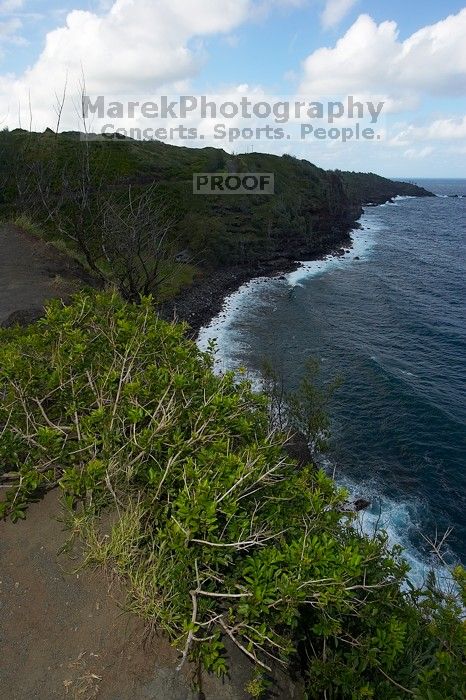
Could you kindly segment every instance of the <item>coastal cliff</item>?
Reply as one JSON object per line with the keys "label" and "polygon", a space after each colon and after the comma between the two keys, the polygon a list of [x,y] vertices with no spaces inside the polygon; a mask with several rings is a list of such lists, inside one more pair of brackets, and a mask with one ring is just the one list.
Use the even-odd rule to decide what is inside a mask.
{"label": "coastal cliff", "polygon": [[[194,331],[219,310],[226,294],[251,277],[281,273],[292,269],[297,261],[314,259],[351,245],[350,231],[357,227],[364,205],[379,204],[398,196],[435,196],[426,190],[413,184],[392,181],[373,174],[323,170],[309,162],[287,155],[281,157],[262,153],[232,155],[215,148],[200,149],[172,146],[157,141],[137,142],[126,138],[84,141],[82,134],[73,132],[57,135],[49,130],[41,134],[17,131],[0,133],[0,217],[26,220],[39,230],[43,236],[79,258],[85,248],[87,267],[98,274],[104,267],[106,280],[112,268],[104,258],[101,230],[103,216],[108,216],[108,201],[123,201],[129,191],[135,196],[152,196],[163,203],[163,211],[170,220],[170,232],[165,242],[170,248],[170,269],[159,287],[145,289],[162,304],[162,315],[188,321]],[[193,195],[193,176],[197,173],[239,174],[244,173],[270,173],[274,175],[274,193],[270,195]],[[58,211],[61,225],[55,224]]]}

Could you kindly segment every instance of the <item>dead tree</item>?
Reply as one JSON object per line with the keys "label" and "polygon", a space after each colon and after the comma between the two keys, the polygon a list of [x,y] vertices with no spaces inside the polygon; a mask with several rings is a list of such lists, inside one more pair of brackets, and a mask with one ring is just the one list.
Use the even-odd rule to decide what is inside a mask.
{"label": "dead tree", "polygon": [[152,185],[137,194],[130,185],[123,196],[114,195],[104,202],[103,221],[101,231],[100,246],[105,258],[106,263],[118,280],[119,289],[125,298],[135,301],[142,295],[156,294],[160,286],[172,272],[170,263],[174,260],[174,243],[173,234],[175,221],[169,210],[166,200],[159,193],[156,185]]}

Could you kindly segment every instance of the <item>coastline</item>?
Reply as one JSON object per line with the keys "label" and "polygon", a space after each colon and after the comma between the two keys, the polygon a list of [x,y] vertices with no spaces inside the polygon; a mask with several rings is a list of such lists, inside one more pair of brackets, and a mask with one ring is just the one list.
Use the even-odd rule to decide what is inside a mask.
{"label": "coastline", "polygon": [[[215,314],[211,317],[192,335],[200,349],[206,351],[212,338],[219,346],[219,354],[216,358],[215,371],[220,373],[234,368],[236,361],[232,359],[235,354],[235,348],[229,344],[229,351],[222,353],[221,348],[224,343],[223,336],[230,333],[233,324],[241,323],[243,314],[251,304],[256,305],[264,290],[273,285],[282,285],[288,289],[291,296],[296,287],[302,286],[302,281],[310,276],[319,275],[336,266],[345,266],[352,263],[357,264],[365,259],[375,243],[374,233],[377,229],[372,221],[369,227],[365,219],[367,212],[363,210],[360,217],[355,223],[343,241],[344,245],[333,247],[326,252],[318,255],[309,256],[304,260],[294,260],[288,269],[271,274],[254,275],[233,288],[224,298]],[[252,382],[260,386],[260,376],[255,376]]]}
{"label": "coastline", "polygon": [[[360,513],[357,523],[362,532],[371,537],[380,528],[386,530],[391,546],[402,545],[404,552],[404,557],[411,569],[410,579],[415,585],[423,586],[430,570],[434,569],[442,586],[447,589],[452,583],[448,568],[431,559],[411,541],[407,535],[416,525],[419,510],[422,506],[417,500],[410,497],[401,500],[384,491],[383,482],[372,479],[355,480],[342,472],[334,462],[328,461],[324,467],[328,474],[334,474],[335,483],[348,490],[350,506],[363,501],[368,507],[354,509]],[[201,328],[196,338],[198,346],[203,350],[207,349],[207,343],[210,338],[218,339],[219,358],[215,369],[220,373],[238,366],[237,356],[242,353],[242,341],[236,338],[241,332],[241,320],[250,303],[255,309],[260,308],[268,296],[262,296],[261,291],[269,282],[275,286],[278,275],[254,277],[249,283],[244,283],[225,299],[220,312]],[[350,245],[351,254],[343,256],[338,249],[324,256],[315,256],[312,261],[295,261],[292,272],[283,276],[283,283],[292,287],[301,286],[300,280],[316,274],[316,267],[320,270],[317,274],[347,263],[351,265],[353,260],[366,259],[358,245],[370,243],[367,252],[370,256],[375,236],[365,238],[364,231],[369,233],[379,230],[372,223],[367,227],[365,220],[367,209],[350,233],[356,233]],[[253,380],[253,385],[260,386],[260,376],[246,364],[248,378]],[[377,206],[397,206],[405,197],[400,197],[395,200],[389,200]],[[323,259],[324,265],[314,264]]]}
{"label": "coastline", "polygon": [[[285,250],[279,251],[273,258],[246,264],[210,270],[191,285],[180,292],[175,298],[163,303],[159,307],[159,313],[163,319],[187,323],[189,327],[187,332],[189,337],[196,339],[203,328],[211,323],[221,312],[228,298],[245,284],[261,278],[280,278],[299,269],[302,263],[307,263],[326,260],[330,257],[341,257],[353,249],[352,233],[362,228],[360,222],[367,207],[373,208],[395,203],[397,199],[407,197],[404,195],[394,194],[390,197],[372,197],[370,201],[364,202],[352,214],[351,220],[342,225],[341,220],[330,223],[326,232],[328,245],[314,246],[311,241],[308,248],[293,251]],[[427,193],[413,196],[436,196],[435,194]]]}
{"label": "coastline", "polygon": [[297,255],[292,255],[284,253],[270,260],[263,261],[250,265],[242,265],[214,270],[184,290],[172,300],[163,304],[160,308],[161,315],[168,320],[173,320],[185,322],[189,325],[188,334],[193,339],[197,337],[202,328],[206,326],[221,312],[228,297],[237,291],[241,286],[260,278],[280,278],[298,269],[303,262],[323,261],[329,257],[340,257],[352,249],[353,243],[351,233],[360,228],[358,224],[359,219],[363,214],[363,210],[360,216],[330,245],[324,248],[310,250],[308,254],[302,252]]}

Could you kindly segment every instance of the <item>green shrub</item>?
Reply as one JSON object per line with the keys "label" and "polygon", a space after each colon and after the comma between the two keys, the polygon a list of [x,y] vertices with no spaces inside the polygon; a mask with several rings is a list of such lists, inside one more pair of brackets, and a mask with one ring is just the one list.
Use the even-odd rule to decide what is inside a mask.
{"label": "green shrub", "polygon": [[228,637],[253,660],[258,672],[250,687],[257,696],[266,685],[267,672],[277,663],[303,670],[309,698],[449,698],[464,698],[463,656],[464,634],[454,596],[442,596],[434,586],[422,593],[409,588],[400,551],[390,552],[382,535],[370,540],[359,535],[342,507],[345,497],[328,477],[311,466],[299,469],[283,452],[284,436],[270,431],[265,398],[254,393],[247,382],[238,383],[232,373],[219,378],[212,373],[212,356],[203,354],[185,337],[183,327],[164,323],[154,313],[150,298],[133,307],[112,294],[78,294],[71,305],[49,304],[46,317],[30,328],[1,331],[0,406],[0,481],[10,484],[0,514],[24,518],[29,501],[59,485],[72,531],[86,542],[87,561],[104,565],[126,582],[129,608],[166,633],[185,659],[196,660],[213,673],[227,672],[224,641]]}

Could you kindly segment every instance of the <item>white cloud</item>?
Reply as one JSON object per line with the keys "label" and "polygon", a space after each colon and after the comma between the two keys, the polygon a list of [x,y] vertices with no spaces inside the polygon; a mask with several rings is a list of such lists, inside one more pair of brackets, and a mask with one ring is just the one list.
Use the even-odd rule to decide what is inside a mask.
{"label": "white cloud", "polygon": [[454,140],[461,139],[466,141],[466,115],[461,119],[444,119],[435,121],[429,128],[429,135],[435,135],[441,139],[450,139]]}
{"label": "white cloud", "polygon": [[[249,18],[253,7],[251,0],[190,0],[188,12],[185,0],[116,0],[108,11],[100,14],[76,9],[68,14],[64,25],[47,34],[43,51],[34,65],[17,79],[0,75],[0,113],[12,112],[20,100],[24,101],[31,90],[37,129],[48,125],[55,91],[61,91],[67,72],[70,88],[75,88],[83,72],[89,92],[107,94],[148,92],[176,86],[195,75],[204,63],[205,55],[202,39],[211,35],[223,33],[227,35]],[[12,8],[15,0],[4,0],[3,5]]]}
{"label": "white cloud", "polygon": [[[55,92],[61,92],[67,72],[69,76],[69,97],[61,128],[80,128],[71,95],[84,71],[89,93],[146,99],[157,94],[189,93],[191,79],[199,73],[207,57],[206,37],[222,34],[225,42],[235,45],[238,30],[247,21],[259,21],[273,10],[303,6],[311,0],[145,0],[102,0],[99,11],[73,11],[67,15],[61,26],[46,36],[44,49],[38,59],[24,74],[16,76],[0,75],[0,121],[8,114],[9,126],[18,126],[18,102],[22,106],[24,124],[30,88],[33,111],[33,128],[38,130],[54,125]],[[466,9],[402,40],[395,22],[377,23],[367,15],[362,15],[332,48],[321,48],[310,55],[304,64],[298,93],[303,99],[336,98],[353,95],[358,99],[386,100],[390,111],[416,108],[424,95],[457,95],[466,93]],[[424,126],[408,124],[392,125],[388,138],[379,144],[348,144],[339,148],[337,142],[318,146],[289,142],[289,150],[328,166],[380,170],[387,163],[392,163],[392,174],[399,172],[401,153],[409,160],[429,158],[456,146],[451,153],[464,162],[461,139],[465,140],[466,120],[446,116]],[[23,0],[0,0],[0,42],[18,40]],[[355,3],[349,0],[327,0],[323,18],[326,27],[334,26]],[[245,94],[256,98],[267,94],[266,89],[240,86],[223,90],[234,95]],[[287,149],[283,142],[271,143],[252,144],[257,148],[279,152]]]}
{"label": "white cloud", "polygon": [[431,146],[427,146],[421,149],[411,148],[406,150],[403,155],[407,158],[411,160],[416,159],[424,159],[428,157],[434,153],[435,149]]}
{"label": "white cloud", "polygon": [[461,141],[466,142],[466,116],[458,118],[447,118],[435,120],[430,124],[423,126],[410,125],[402,127],[400,131],[391,139],[390,144],[396,146],[405,146],[414,142],[431,141]]}
{"label": "white cloud", "polygon": [[45,49],[35,66],[25,77],[31,84],[43,80],[44,76],[58,84],[65,69],[79,71],[82,64],[90,90],[118,91],[149,84],[153,88],[190,77],[199,69],[203,59],[202,48],[190,47],[190,41],[195,38],[230,31],[244,21],[249,7],[249,0],[225,0],[221,4],[213,0],[194,0],[188,14],[184,0],[165,0],[155,3],[151,0],[116,0],[109,12],[103,17],[90,12],[74,11],[67,16],[66,26],[49,33],[47,37]]}
{"label": "white cloud", "polygon": [[17,11],[21,9],[24,4],[24,0],[2,0],[0,3],[0,14],[9,14]]}
{"label": "white cloud", "polygon": [[337,26],[342,20],[356,4],[359,0],[327,0],[321,18],[324,28],[331,28]]}
{"label": "white cloud", "polygon": [[333,48],[319,48],[305,60],[300,93],[314,95],[358,95],[387,96],[392,111],[413,107],[423,94],[438,95],[466,95],[466,9],[431,26],[426,26],[405,40],[400,42],[397,24],[391,20],[378,24],[368,15],[361,15]]}
{"label": "white cloud", "polygon": [[2,46],[7,44],[20,45],[24,43],[24,41],[20,35],[20,32],[22,28],[22,23],[20,18],[13,15],[16,11],[20,10],[23,4],[23,0],[4,0],[0,2],[0,59],[3,55]]}
{"label": "white cloud", "polygon": [[16,18],[12,18],[5,21],[0,22],[0,41],[9,37],[15,34],[21,28],[21,24],[20,20]]}

